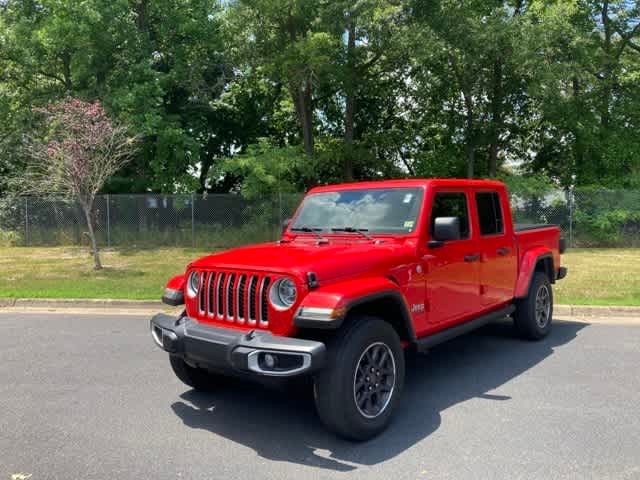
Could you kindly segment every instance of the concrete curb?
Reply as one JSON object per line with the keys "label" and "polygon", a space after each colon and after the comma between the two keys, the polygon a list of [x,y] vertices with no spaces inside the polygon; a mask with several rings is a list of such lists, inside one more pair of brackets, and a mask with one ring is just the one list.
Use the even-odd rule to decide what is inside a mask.
{"label": "concrete curb", "polygon": [[134,310],[139,309],[145,310],[154,309],[164,309],[168,307],[159,301],[135,300],[101,299],[48,299],[10,298],[0,298],[0,308],[19,308],[23,309],[34,308],[45,308],[58,310],[71,309],[75,310],[83,308],[94,309],[115,309],[119,310],[128,309]]}
{"label": "concrete curb", "polygon": [[602,316],[621,317],[640,317],[640,307],[614,306],[597,306],[575,305],[556,305],[554,308],[554,315],[565,316],[588,317],[598,317]]}
{"label": "concrete curb", "polygon": [[[25,310],[30,309],[71,310],[87,309],[91,310],[118,311],[129,310],[134,311],[165,310],[169,308],[159,300],[155,301],[151,300],[92,299],[58,299],[0,298],[0,308]],[[640,307],[604,306],[560,305],[554,305],[554,316],[573,317],[635,317],[640,318]]]}

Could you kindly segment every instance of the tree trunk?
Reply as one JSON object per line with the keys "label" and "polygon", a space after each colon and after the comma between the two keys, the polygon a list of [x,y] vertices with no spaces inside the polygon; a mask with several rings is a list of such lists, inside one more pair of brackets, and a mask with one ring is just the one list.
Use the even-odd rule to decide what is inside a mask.
{"label": "tree trunk", "polygon": [[313,120],[312,115],[312,104],[311,81],[307,78],[302,86],[294,86],[293,98],[299,123],[302,131],[305,152],[309,157],[313,156],[314,152]]}
{"label": "tree trunk", "polygon": [[467,176],[469,178],[473,178],[475,174],[475,147],[474,124],[474,117],[473,100],[470,93],[466,92],[463,92],[466,114],[465,128],[466,148]]}
{"label": "tree trunk", "polygon": [[345,84],[345,101],[344,134],[344,139],[346,147],[346,154],[344,158],[344,177],[346,181],[352,181],[354,176],[353,172],[352,149],[354,137],[355,96],[354,86],[355,74],[355,66],[354,55],[356,38],[355,25],[353,19],[348,26],[347,57],[347,78]]}
{"label": "tree trunk", "polygon": [[470,179],[474,178],[475,172],[474,173],[475,153],[475,149],[473,144],[467,143],[466,149],[467,165],[467,177]]}
{"label": "tree trunk", "polygon": [[497,59],[494,64],[493,75],[493,87],[491,105],[492,113],[491,136],[491,141],[489,151],[489,177],[497,177],[497,168],[499,149],[499,140],[502,127],[502,113],[503,91],[502,84],[503,66],[501,60]]}
{"label": "tree trunk", "polygon": [[[585,147],[582,133],[576,125],[573,125],[572,131],[575,137],[573,149],[574,149],[575,164],[572,172],[583,172],[583,168],[585,156]],[[578,114],[578,118],[582,118],[583,113],[581,96],[582,94],[582,90],[580,82],[578,78],[574,76],[572,80],[572,88],[573,92],[574,108]]]}
{"label": "tree trunk", "polygon": [[497,162],[499,151],[499,145],[496,139],[490,144],[489,153],[489,177],[497,177]]}
{"label": "tree trunk", "polygon": [[[201,167],[199,176],[198,180],[200,185],[196,193],[201,194],[205,193],[207,190],[207,178],[210,170],[213,164],[214,160],[211,150],[204,152],[200,155],[200,159]],[[208,145],[208,150],[212,146]]]}
{"label": "tree trunk", "polygon": [[617,61],[613,49],[613,37],[615,33],[609,14],[609,1],[605,0],[602,6],[601,17],[604,33],[602,48],[604,53],[604,61],[602,78],[603,86],[603,91],[601,95],[600,120],[600,141],[604,144],[608,130],[610,121],[610,107],[612,99],[613,87],[615,80],[615,64]]}
{"label": "tree trunk", "polygon": [[94,261],[94,269],[99,270],[103,268],[101,262],[94,229],[93,226],[93,222],[91,217],[92,209],[92,205],[87,205],[81,204],[87,225],[91,243],[92,253]]}
{"label": "tree trunk", "polygon": [[135,5],[136,17],[136,25],[139,31],[147,33],[148,27],[148,0],[141,0]]}
{"label": "tree trunk", "polygon": [[69,94],[71,93],[73,85],[72,86],[71,61],[71,54],[66,50],[61,56],[63,71],[63,76],[66,93]]}

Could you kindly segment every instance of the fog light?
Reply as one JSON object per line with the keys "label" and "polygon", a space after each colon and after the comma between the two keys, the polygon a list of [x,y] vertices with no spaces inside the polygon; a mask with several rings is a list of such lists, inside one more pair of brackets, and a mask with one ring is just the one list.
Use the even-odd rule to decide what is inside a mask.
{"label": "fog light", "polygon": [[276,357],[270,353],[266,353],[264,356],[264,362],[265,366],[269,369],[274,369],[276,365]]}
{"label": "fog light", "polygon": [[151,327],[151,332],[153,339],[158,346],[162,348],[163,348],[163,342],[162,329],[152,324]]}
{"label": "fog light", "polygon": [[293,352],[253,350],[247,356],[247,366],[249,370],[260,374],[272,376],[288,376],[296,374],[311,368],[311,355],[306,352]]}

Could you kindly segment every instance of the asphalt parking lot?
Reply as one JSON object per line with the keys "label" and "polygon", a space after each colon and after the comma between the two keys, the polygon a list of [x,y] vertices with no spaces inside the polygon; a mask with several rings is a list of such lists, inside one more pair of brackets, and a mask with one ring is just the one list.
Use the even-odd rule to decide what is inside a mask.
{"label": "asphalt parking lot", "polygon": [[436,479],[443,478],[640,479],[640,320],[619,324],[562,321],[555,324],[552,336],[536,344],[515,339],[508,323],[499,323],[434,349],[431,353],[410,359],[404,400],[393,425],[385,434],[365,444],[354,444],[337,439],[322,429],[307,391],[232,382],[216,393],[195,394],[174,378],[165,355],[150,341],[147,317],[99,315],[0,313],[0,480],[19,473],[32,475],[30,479],[192,479],[299,478]]}

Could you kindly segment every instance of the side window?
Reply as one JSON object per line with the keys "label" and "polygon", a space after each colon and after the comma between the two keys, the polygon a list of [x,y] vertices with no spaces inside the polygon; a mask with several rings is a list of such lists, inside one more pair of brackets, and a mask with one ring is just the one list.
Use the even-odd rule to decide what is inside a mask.
{"label": "side window", "polygon": [[435,223],[435,219],[439,217],[458,217],[460,221],[461,237],[463,239],[469,238],[470,234],[468,208],[466,195],[461,192],[449,192],[445,193],[437,193],[434,198],[431,217],[430,226],[432,233]]}
{"label": "side window", "polygon": [[497,192],[483,192],[479,193],[476,193],[476,201],[480,226],[480,231],[481,235],[491,235],[503,233],[504,229],[503,224],[503,218],[500,200],[500,198]]}

